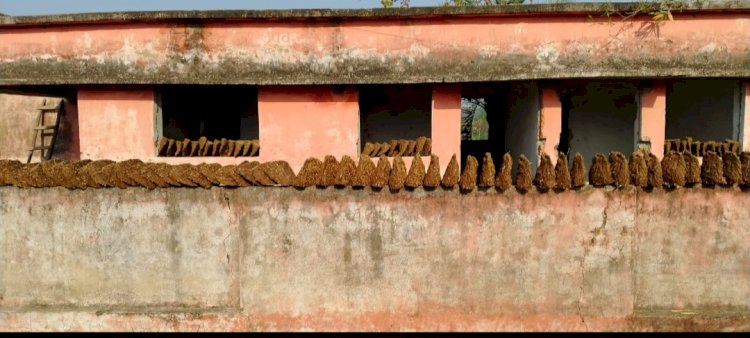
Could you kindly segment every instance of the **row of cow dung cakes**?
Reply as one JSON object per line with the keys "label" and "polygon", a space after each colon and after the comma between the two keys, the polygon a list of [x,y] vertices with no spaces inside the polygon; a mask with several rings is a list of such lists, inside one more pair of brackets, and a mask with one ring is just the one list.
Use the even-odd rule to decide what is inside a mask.
{"label": "row of cow dung cakes", "polygon": [[687,137],[684,139],[669,139],[665,140],[664,151],[664,155],[665,155],[672,151],[683,152],[689,152],[696,156],[703,156],[710,151],[722,154],[730,152],[736,154],[740,154],[740,147],[739,142],[733,140],[715,141],[707,141],[703,142],[699,141],[694,141],[691,137]]}
{"label": "row of cow dung cakes", "polygon": [[413,140],[407,140],[403,139],[399,140],[391,140],[388,142],[376,143],[378,142],[369,142],[365,143],[362,154],[372,157],[378,157],[382,155],[392,157],[397,155],[404,156],[414,156],[418,154],[422,156],[429,156],[431,153],[432,140],[429,138],[421,136]]}
{"label": "row of cow dung cakes", "polygon": [[[236,165],[145,163],[137,159],[118,162],[107,160],[88,160],[74,161],[54,160],[23,165],[20,161],[0,160],[0,186],[10,185],[22,188],[59,186],[74,189],[119,187],[123,188],[139,186],[150,189],[174,187],[201,187],[294,186],[298,188],[319,187],[387,188],[392,191],[422,187],[429,189],[442,188],[450,191],[456,187],[465,192],[493,188],[504,192],[512,187],[522,193],[535,189],[540,192],[578,189],[586,185],[586,167],[581,154],[576,154],[569,169],[567,155],[560,153],[554,166],[548,154],[542,155],[535,174],[531,173],[531,162],[522,154],[516,163],[516,175],[512,177],[514,161],[508,152],[503,157],[500,169],[496,170],[491,154],[486,152],[481,164],[471,155],[467,156],[466,164],[461,171],[456,156],[452,156],[441,178],[439,157],[431,155],[427,167],[418,153],[407,170],[401,155],[396,155],[391,162],[382,154],[376,164],[368,155],[362,155],[357,164],[350,156],[343,156],[341,161],[330,155],[321,160],[314,158],[307,159],[297,176],[287,162],[279,161],[261,163],[246,161]],[[618,188],[629,186],[647,189],[704,186],[733,186],[750,187],[750,153],[744,151],[739,157],[732,152],[721,155],[709,151],[700,164],[696,156],[688,152],[679,153],[674,150],[660,160],[650,153],[635,151],[629,158],[618,152],[594,155],[588,175],[588,184],[594,187],[612,186]]]}
{"label": "row of cow dung cakes", "polygon": [[204,136],[194,141],[187,138],[181,141],[166,138],[162,138],[159,142],[158,147],[158,155],[164,157],[205,157],[209,156],[216,157],[249,157],[258,156],[260,149],[259,140],[228,140],[223,138],[210,141]]}

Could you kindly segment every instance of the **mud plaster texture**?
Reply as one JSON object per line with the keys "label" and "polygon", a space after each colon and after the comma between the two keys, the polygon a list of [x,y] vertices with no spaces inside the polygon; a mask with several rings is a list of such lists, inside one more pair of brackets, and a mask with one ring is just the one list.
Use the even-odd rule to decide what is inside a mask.
{"label": "mud plaster texture", "polygon": [[363,189],[227,188],[146,190],[142,188],[69,190],[63,188],[23,189],[3,186],[0,190],[0,249],[5,253],[0,260],[0,329],[11,331],[254,331],[301,330],[574,331],[697,331],[750,331],[748,252],[750,248],[749,210],[750,195],[735,188],[661,190],[649,193],[634,189],[586,189],[556,193],[501,194],[477,191],[467,194],[438,190],[428,193],[420,189],[382,194]]}

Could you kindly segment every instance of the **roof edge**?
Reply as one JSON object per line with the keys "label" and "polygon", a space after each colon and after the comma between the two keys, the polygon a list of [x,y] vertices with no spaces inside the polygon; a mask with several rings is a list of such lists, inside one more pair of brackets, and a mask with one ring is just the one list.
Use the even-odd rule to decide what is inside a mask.
{"label": "roof edge", "polygon": [[[197,11],[146,11],[66,14],[33,16],[4,16],[0,14],[0,26],[53,25],[88,24],[122,22],[147,22],[199,20],[250,20],[254,21],[303,20],[368,19],[403,18],[423,18],[449,16],[480,16],[545,15],[575,15],[612,12],[631,13],[637,11],[646,13],[651,9],[656,9],[659,4],[655,3],[644,9],[644,3],[623,3],[598,2],[594,3],[569,3],[490,6],[450,7],[442,6],[436,7],[386,8],[358,9],[298,9],[276,10],[219,10]],[[712,12],[750,12],[750,0],[728,1],[707,1],[688,1],[676,4],[673,10],[677,13],[686,11],[691,13]]]}

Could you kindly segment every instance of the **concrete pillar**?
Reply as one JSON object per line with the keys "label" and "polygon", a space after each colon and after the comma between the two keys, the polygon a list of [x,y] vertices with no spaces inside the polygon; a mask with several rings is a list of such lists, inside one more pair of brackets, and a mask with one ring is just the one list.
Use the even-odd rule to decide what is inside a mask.
{"label": "concrete pillar", "polygon": [[651,151],[659,160],[663,157],[664,149],[666,126],[666,86],[664,81],[654,81],[652,88],[646,90],[642,93],[640,118],[641,142],[645,142],[650,143]]}
{"label": "concrete pillar", "polygon": [[436,85],[433,90],[431,127],[432,149],[432,154],[438,156],[440,160],[441,175],[444,173],[451,158],[455,154],[460,164],[461,156],[461,89],[459,85]]}
{"label": "concrete pillar", "polygon": [[556,164],[557,156],[557,148],[560,142],[560,137],[562,130],[562,113],[561,102],[558,93],[553,89],[542,89],[541,94],[540,126],[538,131],[528,131],[531,132],[538,132],[541,140],[543,143],[542,151],[551,157],[553,164]]}
{"label": "concrete pillar", "polygon": [[156,154],[155,132],[154,91],[150,89],[144,89],[100,90],[84,89],[78,91],[78,113],[79,143],[81,155],[81,159],[107,159],[119,161],[130,159],[152,160]]}
{"label": "concrete pillar", "polygon": [[286,160],[297,174],[308,157],[315,157],[321,160],[327,155],[334,155],[339,161],[343,155],[348,155],[356,161],[358,157],[360,129],[358,94],[355,88],[351,87],[341,91],[334,90],[332,86],[266,86],[258,88],[258,102],[260,147],[260,162]]}

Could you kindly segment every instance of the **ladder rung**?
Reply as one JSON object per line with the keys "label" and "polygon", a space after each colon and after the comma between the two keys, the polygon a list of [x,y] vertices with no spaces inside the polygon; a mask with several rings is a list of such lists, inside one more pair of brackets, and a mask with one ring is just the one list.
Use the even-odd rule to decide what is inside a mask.
{"label": "ladder rung", "polygon": [[42,126],[32,128],[35,130],[48,130],[55,129],[55,126],[53,125],[49,125],[47,126]]}
{"label": "ladder rung", "polygon": [[44,150],[48,150],[51,149],[51,146],[38,146],[40,147],[35,147],[28,151]]}
{"label": "ladder rung", "polygon": [[54,105],[50,105],[42,106],[37,109],[41,110],[48,111],[54,110],[58,110],[60,106],[60,104],[56,104]]}

